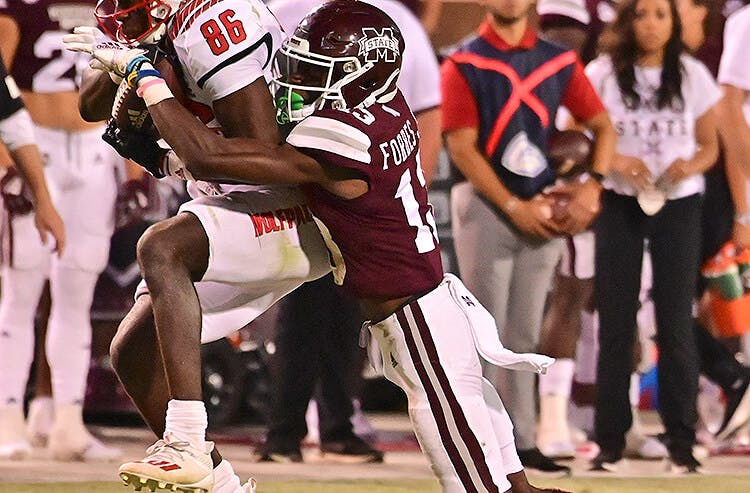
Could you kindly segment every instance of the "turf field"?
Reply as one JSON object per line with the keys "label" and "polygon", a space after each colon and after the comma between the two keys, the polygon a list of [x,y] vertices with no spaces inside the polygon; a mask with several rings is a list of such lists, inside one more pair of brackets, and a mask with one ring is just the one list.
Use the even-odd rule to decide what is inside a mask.
{"label": "turf field", "polygon": [[[646,479],[630,478],[623,479],[611,478],[583,478],[556,480],[533,480],[536,485],[566,488],[577,493],[622,493],[626,492],[643,493],[702,493],[708,491],[715,493],[746,493],[750,491],[750,479],[746,476],[698,476],[674,478],[650,478]],[[434,481],[424,480],[400,480],[392,481],[267,481],[259,485],[258,493],[439,493],[439,489]],[[0,493],[126,493],[134,491],[113,482],[91,482],[89,483],[43,483],[35,484],[13,483],[0,483]]]}

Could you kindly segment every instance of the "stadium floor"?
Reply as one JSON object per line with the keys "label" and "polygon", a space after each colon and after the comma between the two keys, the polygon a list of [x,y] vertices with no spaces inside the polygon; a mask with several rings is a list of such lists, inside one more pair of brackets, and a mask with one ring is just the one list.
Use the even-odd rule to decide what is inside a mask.
{"label": "stadium floor", "polygon": [[[318,457],[314,448],[306,448],[304,452],[306,463],[299,464],[255,463],[250,460],[248,443],[255,443],[262,432],[256,427],[240,427],[224,430],[216,435],[223,455],[230,460],[243,480],[251,475],[259,481],[259,493],[317,492],[338,493],[380,492],[387,493],[439,491],[409,429],[408,419],[402,415],[376,415],[371,418],[380,439],[379,445],[387,451],[385,464],[344,465],[325,462]],[[664,463],[630,460],[624,470],[615,477],[610,473],[596,473],[588,471],[588,462],[584,459],[572,460],[573,478],[554,480],[535,478],[536,483],[572,489],[578,493],[667,492],[693,493],[710,489],[718,493],[750,492],[750,453],[730,455],[711,456],[703,460],[707,474],[699,477],[680,477],[668,474]],[[48,460],[40,450],[31,459],[23,462],[0,461],[0,493],[73,492],[115,493],[129,491],[116,484],[118,463],[104,464],[62,463]],[[152,441],[150,433],[144,428],[101,426],[94,429],[105,442],[123,448],[126,458],[138,458]]]}

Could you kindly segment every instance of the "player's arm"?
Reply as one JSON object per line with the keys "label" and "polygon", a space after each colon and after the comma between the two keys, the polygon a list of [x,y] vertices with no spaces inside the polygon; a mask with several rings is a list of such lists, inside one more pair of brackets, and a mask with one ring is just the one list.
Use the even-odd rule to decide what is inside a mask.
{"label": "player's arm", "polygon": [[9,71],[13,64],[13,62],[18,45],[20,41],[20,30],[16,21],[11,17],[5,14],[0,14],[0,55],[5,62],[5,65]]}
{"label": "player's arm", "polygon": [[275,119],[275,109],[271,95],[264,78],[260,77],[250,84],[214,102],[213,107],[214,115],[221,125],[224,133],[227,137],[250,137],[274,144],[280,142],[280,135]]}
{"label": "player's arm", "polygon": [[83,73],[79,95],[79,113],[84,120],[90,122],[95,122],[104,121],[109,118],[117,90],[117,86],[112,80],[107,72],[87,68]]}
{"label": "player's arm", "polygon": [[280,144],[245,137],[227,138],[217,134],[201,123],[172,97],[149,106],[149,110],[162,138],[168,143],[192,179],[214,181],[274,184],[317,184],[337,195],[348,198],[359,196],[367,191],[367,185],[356,172],[348,169],[327,167],[286,143]]}

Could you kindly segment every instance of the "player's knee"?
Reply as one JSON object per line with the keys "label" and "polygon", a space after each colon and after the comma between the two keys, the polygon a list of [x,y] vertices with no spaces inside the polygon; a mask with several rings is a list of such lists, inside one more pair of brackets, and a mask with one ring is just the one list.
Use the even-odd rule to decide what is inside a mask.
{"label": "player's knee", "polygon": [[122,335],[123,329],[122,322],[117,332],[111,341],[109,351],[111,364],[117,375],[120,375],[124,365],[122,364],[125,359],[123,356],[127,349],[125,339]]}
{"label": "player's knee", "polygon": [[170,237],[170,230],[158,223],[148,228],[138,241],[137,248],[137,257],[145,276],[147,276],[154,271],[164,268],[171,268],[179,263],[180,251]]}

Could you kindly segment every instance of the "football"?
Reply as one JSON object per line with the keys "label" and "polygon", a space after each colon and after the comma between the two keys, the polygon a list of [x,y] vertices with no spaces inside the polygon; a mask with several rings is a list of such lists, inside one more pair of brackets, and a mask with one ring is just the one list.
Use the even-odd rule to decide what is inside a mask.
{"label": "football", "polygon": [[[136,94],[136,88],[128,86],[124,80],[118,88],[111,114],[120,130],[127,132],[133,132],[144,133],[158,140],[159,134],[148,111],[144,100]],[[181,80],[179,63],[158,50],[152,58],[154,67],[159,71],[177,100],[181,102],[186,99]]]}
{"label": "football", "polygon": [[563,130],[552,133],[548,140],[548,152],[547,156],[550,167],[555,170],[558,176],[565,177],[575,175],[590,170],[593,145],[588,136],[582,132],[575,130]]}

